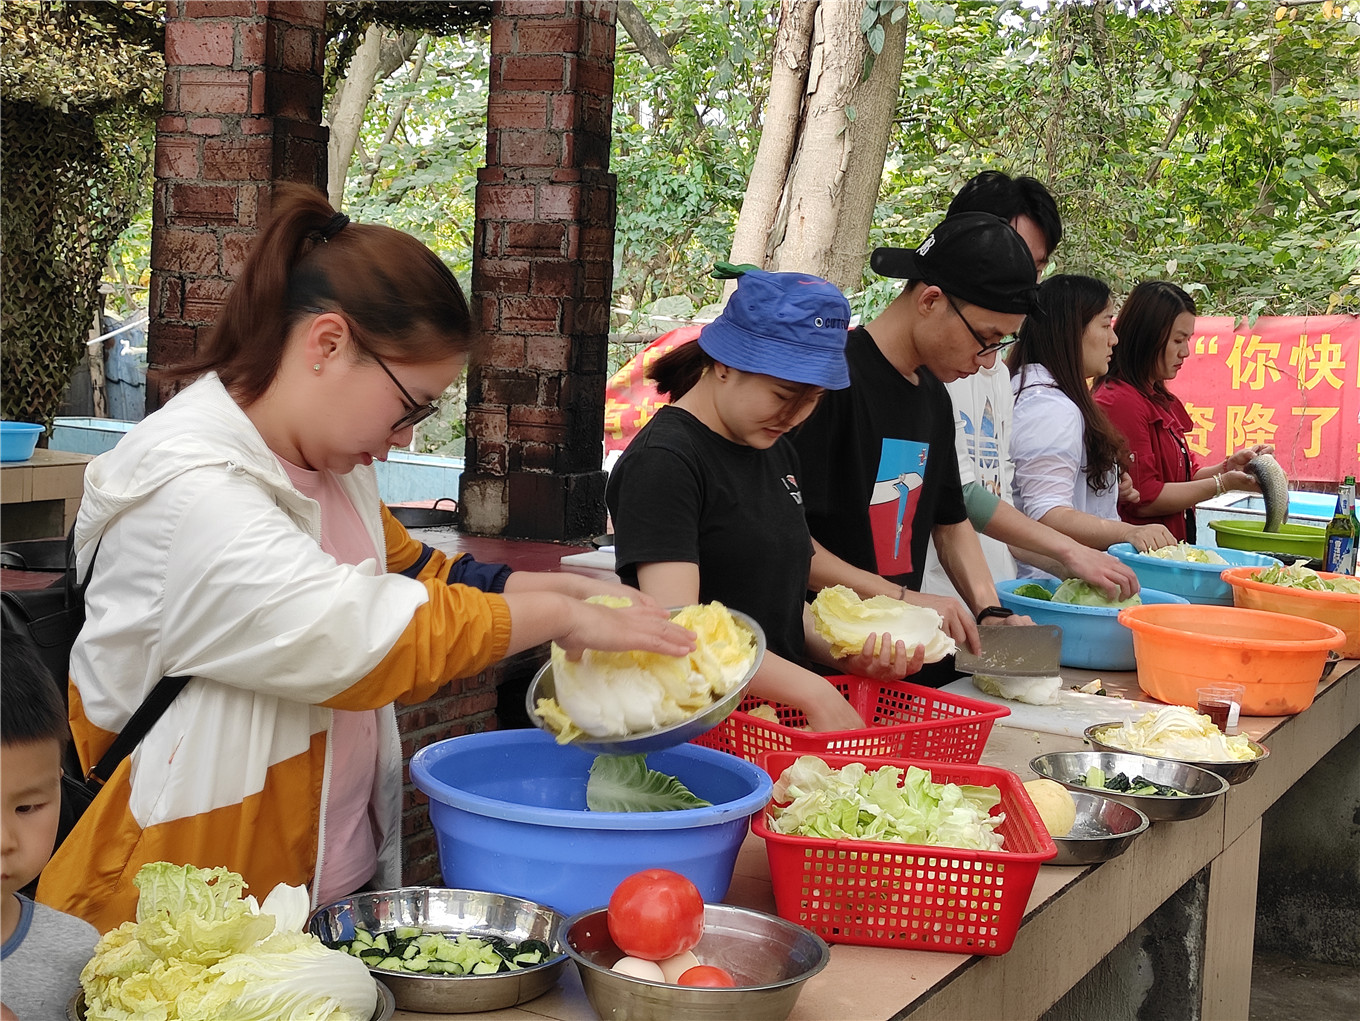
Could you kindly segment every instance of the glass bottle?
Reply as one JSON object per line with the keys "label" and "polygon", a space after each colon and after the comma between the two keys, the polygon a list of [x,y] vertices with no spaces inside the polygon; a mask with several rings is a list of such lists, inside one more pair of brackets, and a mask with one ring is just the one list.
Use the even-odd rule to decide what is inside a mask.
{"label": "glass bottle", "polygon": [[1360,526],[1357,522],[1356,505],[1356,485],[1354,476],[1347,476],[1340,488],[1336,512],[1326,529],[1324,567],[1325,571],[1353,575],[1357,574],[1357,548],[1360,544]]}

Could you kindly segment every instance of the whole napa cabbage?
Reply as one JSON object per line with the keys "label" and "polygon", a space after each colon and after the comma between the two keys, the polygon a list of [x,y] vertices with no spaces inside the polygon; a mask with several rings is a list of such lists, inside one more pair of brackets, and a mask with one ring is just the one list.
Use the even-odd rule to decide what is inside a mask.
{"label": "whole napa cabbage", "polygon": [[88,1021],[267,1021],[284,1018],[312,1021],[365,1021],[374,1014],[378,991],[364,963],[344,953],[326,948],[316,937],[300,931],[310,902],[303,888],[279,885],[260,907],[244,893],[242,877],[224,868],[203,869],[157,861],[143,866],[134,881],[139,891],[137,918],[103,935],[81,975]]}
{"label": "whole napa cabbage", "polygon": [[1061,583],[1053,594],[1052,602],[1087,606],[1111,608],[1120,608],[1142,604],[1142,597],[1136,593],[1123,600],[1112,599],[1086,581],[1075,578],[1069,578]]}
{"label": "whole napa cabbage", "polygon": [[682,721],[733,691],[753,668],[757,649],[756,636],[717,601],[680,608],[671,619],[697,635],[696,649],[687,656],[674,657],[652,652],[587,650],[577,662],[568,660],[564,651],[554,643],[551,652],[555,698],[538,700],[537,711],[563,744],[583,734],[595,737],[620,737],[665,727]]}
{"label": "whole napa cabbage", "polygon": [[895,641],[903,641],[909,649],[917,645],[925,646],[925,662],[933,664],[956,651],[956,643],[941,629],[942,617],[929,607],[918,606],[887,596],[875,596],[863,601],[852,589],[840,585],[822,589],[810,607],[816,632],[830,643],[832,655],[841,658],[858,654],[870,634],[884,635],[889,633]]}

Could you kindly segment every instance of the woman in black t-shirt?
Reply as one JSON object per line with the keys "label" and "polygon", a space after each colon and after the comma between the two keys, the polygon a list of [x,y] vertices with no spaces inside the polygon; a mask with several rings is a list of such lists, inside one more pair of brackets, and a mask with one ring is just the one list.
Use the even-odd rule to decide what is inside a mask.
{"label": "woman in black t-shirt", "polygon": [[830,682],[807,667],[812,662],[863,676],[901,678],[920,669],[924,653],[888,636],[875,656],[876,635],[853,657],[837,660],[811,626],[805,598],[811,585],[846,584],[863,596],[899,594],[899,586],[848,565],[812,541],[803,513],[797,453],[785,435],[811,413],[823,391],[849,385],[843,352],[850,307],[836,287],[814,276],[746,271],[724,312],[693,341],[662,356],[649,371],[661,393],[673,399],[638,433],[613,470],[606,493],[615,533],[616,568],[621,578],[667,606],[717,600],[754,618],[766,632],[768,652],[751,685],[750,694],[801,707],[814,730],[843,730],[864,727],[864,722]]}

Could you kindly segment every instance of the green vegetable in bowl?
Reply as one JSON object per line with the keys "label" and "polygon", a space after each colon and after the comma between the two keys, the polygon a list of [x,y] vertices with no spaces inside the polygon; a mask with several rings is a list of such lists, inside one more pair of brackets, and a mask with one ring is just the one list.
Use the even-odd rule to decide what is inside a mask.
{"label": "green vegetable in bowl", "polygon": [[677,777],[647,768],[644,755],[598,755],[590,768],[586,796],[588,810],[596,812],[653,812],[708,807],[712,804],[696,796]]}
{"label": "green vegetable in bowl", "polygon": [[1185,542],[1181,542],[1176,544],[1154,549],[1142,551],[1142,555],[1173,561],[1205,564],[1224,565],[1228,563],[1223,557],[1213,550],[1192,545]]}
{"label": "green vegetable in bowl", "polygon": [[1051,601],[1053,597],[1051,593],[1043,586],[1033,583],[1027,583],[1016,587],[1012,592],[1014,595],[1023,597],[1036,599],[1044,601]]}
{"label": "green vegetable in bowl", "polygon": [[1360,593],[1360,579],[1343,576],[1327,579],[1321,578],[1317,572],[1300,564],[1294,565],[1276,565],[1262,570],[1254,576],[1257,581],[1266,584],[1313,591],[1355,593]]}
{"label": "green vegetable in bowl", "polygon": [[1160,784],[1139,775],[1130,780],[1122,771],[1109,778],[1100,767],[1091,766],[1084,775],[1074,778],[1071,782],[1090,788],[1134,795],[1153,796],[1188,796],[1187,792],[1171,786]]}
{"label": "green vegetable in bowl", "polygon": [[363,961],[369,968],[436,975],[488,975],[520,970],[542,964],[557,954],[542,940],[531,939],[515,942],[494,934],[426,932],[414,926],[398,926],[393,929],[375,932],[356,927],[354,939],[333,944],[334,949],[343,951]]}
{"label": "green vegetable in bowl", "polygon": [[1052,601],[1058,603],[1113,608],[1141,605],[1142,601],[1140,594],[1135,594],[1123,600],[1112,599],[1083,579],[1069,578],[1061,583],[1052,596]]}

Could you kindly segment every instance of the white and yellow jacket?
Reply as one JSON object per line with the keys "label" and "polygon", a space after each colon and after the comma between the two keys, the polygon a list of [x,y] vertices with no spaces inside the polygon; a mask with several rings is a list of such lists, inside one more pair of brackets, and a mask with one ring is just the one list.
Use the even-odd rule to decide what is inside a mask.
{"label": "white and yellow jacket", "polygon": [[215,376],[209,375],[187,388],[88,466],[75,536],[81,578],[99,551],[86,596],[87,622],[72,653],[70,719],[81,762],[88,770],[163,675],[189,675],[192,679],[106,786],[43,872],[38,899],[108,930],[135,915],[134,877],[143,863],[160,860],[229,868],[241,874],[260,899],[277,883],[310,884],[326,855],[325,796],[331,772],[330,709],[381,709],[379,781],[371,803],[380,814],[379,888],[400,885],[401,754],[392,702],[424,700],[450,679],[475,674],[505,655],[510,635],[509,609],[502,597],[449,581],[461,563],[414,541],[381,504],[372,467],[358,467],[341,480],[385,562],[342,566],[319,548],[320,507],[296,491],[261,437]]}

